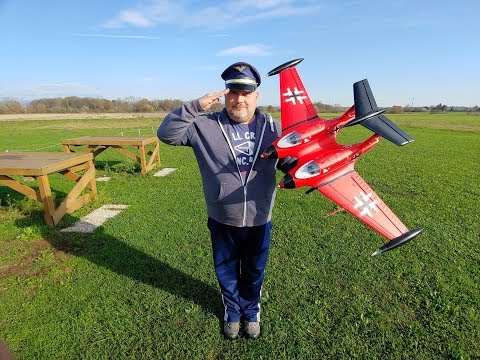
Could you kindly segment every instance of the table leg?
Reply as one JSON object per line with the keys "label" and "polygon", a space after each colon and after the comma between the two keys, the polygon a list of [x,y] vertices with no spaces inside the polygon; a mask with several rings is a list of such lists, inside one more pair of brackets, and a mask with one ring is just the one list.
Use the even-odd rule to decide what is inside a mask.
{"label": "table leg", "polygon": [[[94,173],[94,175],[87,186],[90,191],[90,199],[93,200],[97,198],[96,178]],[[95,172],[95,168],[93,160],[91,160],[87,162],[87,172],[88,170],[88,169],[93,168]]]}
{"label": "table leg", "polygon": [[144,145],[140,145],[139,148],[141,164],[141,171],[142,175],[145,175],[147,171],[146,154],[146,153]]}
{"label": "table leg", "polygon": [[154,151],[154,155],[153,155],[154,157],[155,155],[156,161],[157,166],[160,166],[160,160],[159,147],[160,143],[158,140],[155,145]]}
{"label": "table leg", "polygon": [[49,182],[48,175],[42,175],[36,177],[39,187],[40,199],[43,204],[44,208],[44,218],[46,223],[49,227],[53,227],[55,224],[53,219],[53,215],[55,211],[55,206],[54,202],[52,198],[51,190]]}

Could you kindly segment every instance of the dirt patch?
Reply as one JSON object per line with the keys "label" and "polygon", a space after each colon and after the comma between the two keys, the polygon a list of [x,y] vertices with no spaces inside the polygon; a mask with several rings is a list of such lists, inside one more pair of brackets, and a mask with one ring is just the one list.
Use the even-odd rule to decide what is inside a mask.
{"label": "dirt patch", "polygon": [[146,118],[163,118],[169,113],[165,112],[157,112],[153,113],[86,113],[64,114],[0,114],[0,121],[17,121],[40,120],[47,120],[70,119],[117,119]]}
{"label": "dirt patch", "polygon": [[39,269],[35,269],[33,265],[42,255],[46,251],[50,251],[54,258],[51,265],[58,264],[66,260],[68,256],[63,250],[55,249],[47,240],[36,240],[28,242],[17,239],[4,243],[2,247],[1,246],[2,253],[10,253],[14,257],[9,261],[4,261],[0,266],[0,279],[12,276],[28,277],[31,276],[40,276]]}

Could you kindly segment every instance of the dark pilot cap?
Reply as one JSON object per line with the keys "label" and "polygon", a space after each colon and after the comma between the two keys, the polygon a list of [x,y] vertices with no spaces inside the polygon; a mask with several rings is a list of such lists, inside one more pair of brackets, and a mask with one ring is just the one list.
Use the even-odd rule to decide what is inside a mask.
{"label": "dark pilot cap", "polygon": [[251,92],[255,91],[260,84],[261,80],[260,76],[257,70],[251,65],[247,63],[243,62],[239,62],[229,66],[220,76],[225,80],[226,89],[227,88],[233,91],[240,91]]}

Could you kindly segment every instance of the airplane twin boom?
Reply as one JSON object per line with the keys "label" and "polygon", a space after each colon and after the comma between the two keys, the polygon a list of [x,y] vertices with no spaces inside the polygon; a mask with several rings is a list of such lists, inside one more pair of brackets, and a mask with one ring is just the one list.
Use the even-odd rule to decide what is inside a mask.
{"label": "airplane twin boom", "polygon": [[[338,118],[332,119],[320,119],[304,87],[295,67],[303,58],[287,62],[268,72],[269,76],[280,74],[280,94],[282,133],[280,137],[262,153],[263,158],[278,159],[277,168],[286,174],[279,183],[280,188],[296,188],[306,186],[310,187],[307,193],[317,190],[386,238],[391,240],[372,254],[377,255],[397,247],[416,237],[424,228],[409,230],[386,205],[353,168],[356,160],[375,146],[381,136],[397,145],[403,145],[413,142],[412,138],[381,113],[387,109],[378,108],[367,79],[354,83],[354,105]],[[374,132],[372,136],[360,143],[349,145],[338,144],[335,138],[342,128],[359,124]]]}

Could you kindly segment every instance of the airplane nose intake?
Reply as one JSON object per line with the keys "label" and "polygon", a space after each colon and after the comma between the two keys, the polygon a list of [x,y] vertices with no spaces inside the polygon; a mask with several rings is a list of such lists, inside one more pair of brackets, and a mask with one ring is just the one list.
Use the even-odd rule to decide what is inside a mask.
{"label": "airplane nose intake", "polygon": [[282,179],[280,182],[280,187],[286,188],[288,189],[295,188],[295,182],[293,178],[290,174],[286,174]]}
{"label": "airplane nose intake", "polygon": [[290,156],[286,156],[288,157],[278,159],[277,168],[277,169],[285,173],[289,172],[292,169],[297,165],[298,161],[298,159],[294,157]]}
{"label": "airplane nose intake", "polygon": [[265,157],[270,159],[274,159],[278,158],[278,154],[276,148],[272,145],[271,145],[265,149],[264,154]]}

